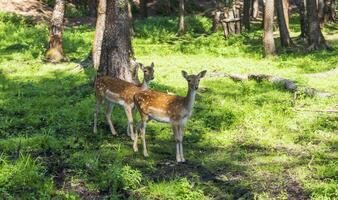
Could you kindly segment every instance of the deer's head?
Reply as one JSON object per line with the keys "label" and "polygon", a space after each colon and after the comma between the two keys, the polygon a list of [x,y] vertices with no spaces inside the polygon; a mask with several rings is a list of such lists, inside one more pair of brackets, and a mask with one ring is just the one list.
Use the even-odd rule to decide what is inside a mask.
{"label": "deer's head", "polygon": [[189,75],[188,74],[186,71],[182,71],[182,76],[187,80],[189,89],[196,90],[198,89],[199,85],[200,79],[204,77],[207,71],[205,70],[203,71],[202,71],[196,75],[193,74]]}
{"label": "deer's head", "polygon": [[153,80],[154,78],[154,63],[152,62],[150,66],[145,66],[142,64],[140,64],[140,67],[143,72],[144,78],[144,80],[148,82],[149,81]]}

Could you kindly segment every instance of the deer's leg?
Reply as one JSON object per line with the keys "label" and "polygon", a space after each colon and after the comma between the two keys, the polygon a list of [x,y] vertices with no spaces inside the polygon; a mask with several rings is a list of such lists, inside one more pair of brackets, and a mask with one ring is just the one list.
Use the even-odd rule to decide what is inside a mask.
{"label": "deer's leg", "polygon": [[125,105],[124,107],[125,111],[128,121],[128,125],[127,130],[128,136],[130,136],[133,141],[135,137],[134,132],[133,126],[133,122],[132,107],[129,105]]}
{"label": "deer's leg", "polygon": [[140,127],[141,136],[143,148],[143,153],[145,157],[148,157],[149,156],[147,152],[145,137],[145,134],[146,124],[148,120],[148,116],[143,114],[141,114],[141,118]]}
{"label": "deer's leg", "polygon": [[97,133],[97,121],[100,108],[100,107],[103,102],[103,98],[101,96],[97,96],[96,103],[96,110],[94,114],[94,119],[93,132],[96,133]]}
{"label": "deer's leg", "polygon": [[179,140],[180,152],[181,162],[185,162],[185,159],[183,153],[183,143],[182,145],[183,141],[184,127],[183,125],[179,125],[178,128],[178,134]]}
{"label": "deer's leg", "polygon": [[117,135],[117,133],[112,123],[111,119],[111,115],[113,108],[113,104],[110,102],[108,102],[108,106],[107,106],[105,114],[106,118],[107,121],[110,127],[111,132],[113,135]]}
{"label": "deer's leg", "polygon": [[181,162],[180,148],[179,137],[179,133],[178,126],[177,124],[173,124],[172,127],[175,138],[176,144],[176,159],[178,163]]}

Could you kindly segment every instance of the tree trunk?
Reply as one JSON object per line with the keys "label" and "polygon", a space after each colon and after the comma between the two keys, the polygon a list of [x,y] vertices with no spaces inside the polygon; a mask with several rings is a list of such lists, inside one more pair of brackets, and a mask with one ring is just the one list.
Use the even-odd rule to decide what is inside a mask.
{"label": "tree trunk", "polygon": [[292,45],[293,44],[291,39],[289,33],[286,23],[286,20],[284,16],[285,12],[284,13],[283,2],[285,0],[275,0],[276,7],[278,20],[280,36],[281,45],[284,47],[288,47]]}
{"label": "tree trunk", "polygon": [[97,15],[95,34],[94,39],[92,52],[93,64],[94,68],[97,69],[99,68],[100,62],[101,50],[103,37],[105,28],[106,10],[106,0],[99,0],[98,9],[97,8],[98,17]]}
{"label": "tree trunk", "polygon": [[179,3],[179,27],[178,34],[180,35],[184,33],[185,31],[185,27],[184,14],[185,10],[184,5],[184,0],[180,0]]}
{"label": "tree trunk", "polygon": [[217,32],[220,22],[220,18],[221,12],[218,10],[216,10],[213,17],[213,22],[211,30],[213,33]]}
{"label": "tree trunk", "polygon": [[323,28],[324,27],[325,13],[326,15],[325,8],[326,8],[325,5],[324,0],[317,0],[318,2],[317,1],[318,5],[317,3],[318,11],[318,19],[320,24],[320,28]]}
{"label": "tree trunk", "polygon": [[288,30],[289,32],[289,0],[282,0],[283,8],[285,22]]}
{"label": "tree trunk", "polygon": [[275,45],[273,35],[273,26],[274,8],[274,0],[266,0],[264,14],[264,23],[263,42],[265,54],[267,56],[276,54],[275,53]]}
{"label": "tree trunk", "polygon": [[243,11],[243,24],[245,29],[250,30],[250,16],[251,4],[251,0],[244,0]]}
{"label": "tree trunk", "polygon": [[335,0],[331,0],[329,8],[329,12],[328,10],[329,13],[328,20],[334,22],[335,22],[336,16],[336,7]]}
{"label": "tree trunk", "polygon": [[130,56],[131,46],[130,30],[129,26],[130,26],[128,14],[128,0],[106,0],[106,12],[105,27],[103,37],[101,50],[99,70],[99,75],[107,75],[131,82],[132,82],[132,78],[130,70],[130,64],[129,60]]}
{"label": "tree trunk", "polygon": [[252,17],[256,19],[257,17],[258,19],[259,13],[259,0],[253,0],[252,3]]}
{"label": "tree trunk", "polygon": [[65,1],[63,0],[55,0],[55,5],[52,16],[50,29],[49,32],[49,40],[48,49],[46,52],[45,58],[50,61],[53,62],[59,62],[65,60],[62,44],[63,25],[65,6]]}
{"label": "tree trunk", "polygon": [[147,6],[147,0],[140,0],[140,13],[141,19],[146,19],[148,17]]}
{"label": "tree trunk", "polygon": [[130,35],[133,36],[135,35],[133,24],[133,17],[132,13],[131,2],[128,0],[128,16],[130,25],[129,26]]}
{"label": "tree trunk", "polygon": [[301,33],[299,37],[301,39],[305,41],[308,40],[305,38],[308,38],[308,27],[307,23],[306,4],[306,0],[299,0],[295,2],[297,2],[298,10],[299,8],[300,21]]}
{"label": "tree trunk", "polygon": [[312,0],[306,0],[307,6],[306,4],[307,10],[307,16],[308,32],[308,36],[309,36],[308,40],[309,48],[308,46],[308,51],[323,49],[324,49],[332,50],[332,48],[327,44],[323,35],[320,29],[320,27],[317,8],[316,1]]}

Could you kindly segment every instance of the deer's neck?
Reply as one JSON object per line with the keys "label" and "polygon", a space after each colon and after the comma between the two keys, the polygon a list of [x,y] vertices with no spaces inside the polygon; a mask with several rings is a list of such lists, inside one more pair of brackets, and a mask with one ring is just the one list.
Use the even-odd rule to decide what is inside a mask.
{"label": "deer's neck", "polygon": [[189,116],[191,114],[192,110],[195,100],[196,90],[193,90],[189,88],[188,90],[187,97],[186,95],[184,105],[187,110],[189,112]]}
{"label": "deer's neck", "polygon": [[142,91],[143,90],[147,90],[148,89],[148,85],[149,85],[148,81],[147,81],[144,79],[140,87]]}

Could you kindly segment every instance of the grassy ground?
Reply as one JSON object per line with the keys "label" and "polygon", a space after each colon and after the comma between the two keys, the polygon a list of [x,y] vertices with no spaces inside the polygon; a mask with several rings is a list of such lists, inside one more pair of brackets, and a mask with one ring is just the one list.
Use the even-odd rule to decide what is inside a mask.
{"label": "grassy ground", "polygon": [[[91,132],[95,100],[92,84],[94,72],[76,67],[89,52],[94,32],[92,28],[84,26],[65,29],[64,49],[71,62],[59,64],[44,63],[42,59],[47,39],[47,26],[42,24],[31,24],[30,20],[1,13],[0,32],[0,118],[0,199],[29,199],[33,198],[80,199],[106,198],[111,199],[127,198],[134,199],[284,199],[338,199],[338,131],[338,114],[295,111],[295,107],[312,110],[321,109],[337,109],[338,98],[323,99],[314,97],[301,96],[294,106],[291,94],[280,87],[266,82],[234,82],[230,79],[206,77],[201,82],[202,90],[198,92],[193,116],[188,122],[184,139],[185,153],[188,162],[180,165],[175,164],[175,146],[170,127],[166,124],[150,122],[147,128],[147,138],[150,157],[146,159],[139,153],[133,153],[130,139],[126,135],[126,118],[122,109],[116,109],[112,117],[120,136],[112,137],[102,115],[100,119],[98,135]],[[262,59],[261,32],[257,26],[255,31],[224,40],[220,32],[208,36],[204,34],[211,26],[209,20],[201,17],[188,19],[188,33],[182,38],[175,37],[176,19],[159,17],[135,22],[136,34],[133,43],[138,60],[147,64],[154,61],[156,77],[150,88],[184,95],[187,87],[179,72],[183,69],[195,73],[201,70],[241,73],[267,73],[293,79],[299,84],[338,94],[338,75],[319,77],[308,75],[334,69],[338,64],[338,51],[329,52],[325,51],[308,54],[281,51],[279,57]],[[325,28],[325,34],[333,48],[338,48],[337,28],[332,25]],[[292,36],[298,35],[299,28],[294,18],[291,25]]]}

